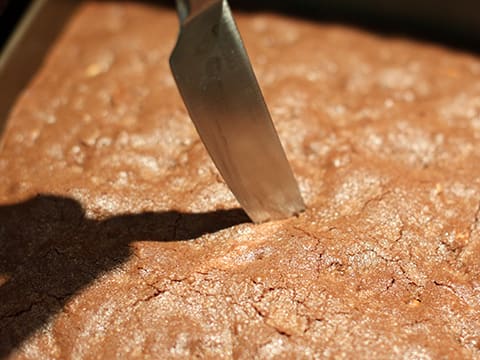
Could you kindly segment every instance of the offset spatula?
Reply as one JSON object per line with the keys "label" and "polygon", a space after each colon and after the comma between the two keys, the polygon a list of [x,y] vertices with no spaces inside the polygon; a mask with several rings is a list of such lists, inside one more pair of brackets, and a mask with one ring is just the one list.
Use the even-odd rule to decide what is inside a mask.
{"label": "offset spatula", "polygon": [[215,164],[236,198],[252,220],[256,222],[285,218],[303,211],[304,205],[299,189],[282,147],[233,18],[226,0],[176,0],[181,26],[178,41],[170,59],[171,67],[179,89],[190,115],[202,140]]}

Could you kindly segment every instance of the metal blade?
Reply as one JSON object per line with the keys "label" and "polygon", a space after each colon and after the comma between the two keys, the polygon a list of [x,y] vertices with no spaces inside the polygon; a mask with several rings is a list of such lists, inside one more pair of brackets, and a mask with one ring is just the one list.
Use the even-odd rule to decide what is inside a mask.
{"label": "metal blade", "polygon": [[267,108],[227,2],[223,1],[209,1],[207,5],[190,14],[185,14],[185,6],[179,7],[181,23],[181,29],[178,41],[170,59],[171,68],[186,106],[201,138],[216,166],[233,193],[250,218],[255,222],[260,222],[288,217],[303,211],[304,205],[296,182],[272,122]]}

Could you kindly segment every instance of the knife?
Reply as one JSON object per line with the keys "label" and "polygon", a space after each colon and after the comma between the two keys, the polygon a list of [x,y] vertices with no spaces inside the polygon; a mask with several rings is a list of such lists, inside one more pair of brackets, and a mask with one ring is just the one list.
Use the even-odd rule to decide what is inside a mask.
{"label": "knife", "polygon": [[180,22],[180,34],[170,59],[170,66],[185,105],[201,139],[217,168],[238,201],[250,218],[257,223],[289,217],[303,211],[305,206],[295,179],[275,129],[237,28],[226,0],[177,0],[177,6]]}

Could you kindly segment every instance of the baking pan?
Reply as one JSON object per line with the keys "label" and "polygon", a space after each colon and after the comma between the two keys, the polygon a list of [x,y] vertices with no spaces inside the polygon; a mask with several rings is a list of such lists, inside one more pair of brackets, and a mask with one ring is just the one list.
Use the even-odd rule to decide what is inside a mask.
{"label": "baking pan", "polygon": [[[10,111],[19,95],[35,74],[37,70],[41,65],[45,56],[64,26],[79,4],[78,0],[33,0],[30,5],[5,44],[0,55],[0,136],[1,138]],[[3,142],[0,137],[0,151]]]}
{"label": "baking pan", "polygon": [[[321,21],[340,22],[366,27],[377,31],[398,33],[467,48],[476,52],[480,43],[480,0],[439,1],[435,0],[398,0],[394,1],[374,0],[244,0],[230,0],[233,9],[239,9],[257,11],[267,10],[308,17]],[[2,135],[9,114],[19,95],[34,75],[57,37],[82,0],[33,0],[0,53],[0,152],[2,147]],[[159,1],[148,1],[172,7],[175,1]],[[6,24],[8,19],[2,18],[2,24]],[[3,0],[3,4],[9,4]]]}
{"label": "baking pan", "polygon": [[345,22],[375,29],[384,32],[392,32],[430,39],[451,45],[479,49],[480,41],[480,0],[458,0],[454,1],[434,0],[280,0],[230,0],[234,5],[243,6],[249,6],[255,9],[262,8],[280,10],[287,13],[300,15],[325,21]]}

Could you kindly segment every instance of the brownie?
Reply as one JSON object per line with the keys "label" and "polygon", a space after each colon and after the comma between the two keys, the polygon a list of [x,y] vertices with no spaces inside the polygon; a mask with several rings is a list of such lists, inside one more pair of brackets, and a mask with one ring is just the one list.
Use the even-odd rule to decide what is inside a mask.
{"label": "brownie", "polygon": [[18,101],[9,118],[0,159],[0,356],[13,359],[173,358],[244,359],[382,358],[401,359],[480,358],[480,140],[480,59],[478,55],[412,39],[376,34],[345,25],[319,22],[270,13],[234,13],[275,123],[308,209],[298,217],[256,225],[250,222],[217,172],[198,137],[181,100],[168,67],[168,58],[176,40],[179,25],[174,9],[143,3],[86,2],[80,7],[37,74]]}

